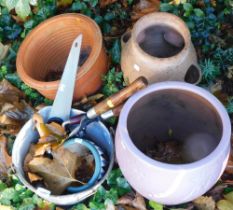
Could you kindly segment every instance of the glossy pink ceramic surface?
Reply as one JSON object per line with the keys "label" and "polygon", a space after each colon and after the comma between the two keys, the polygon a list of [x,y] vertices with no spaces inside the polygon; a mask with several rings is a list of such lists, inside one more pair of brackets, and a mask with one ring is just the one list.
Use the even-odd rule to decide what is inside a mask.
{"label": "glossy pink ceramic surface", "polygon": [[[135,94],[127,101],[122,110],[120,115],[115,138],[116,144],[116,156],[120,167],[125,177],[135,190],[147,198],[163,204],[172,205],[178,204],[190,201],[200,196],[209,190],[217,181],[223,172],[226,166],[230,151],[230,146],[231,126],[229,117],[223,105],[211,94],[202,88],[182,82],[163,82],[151,85]],[[158,92],[165,90],[185,90],[192,98],[193,96],[202,98],[212,105],[213,108],[218,115],[222,130],[219,142],[214,150],[207,156],[197,161],[186,164],[169,164],[157,161],[152,159],[147,156],[136,147],[129,135],[127,122],[130,112],[138,101],[149,94]],[[145,132],[142,127],[141,132]]]}

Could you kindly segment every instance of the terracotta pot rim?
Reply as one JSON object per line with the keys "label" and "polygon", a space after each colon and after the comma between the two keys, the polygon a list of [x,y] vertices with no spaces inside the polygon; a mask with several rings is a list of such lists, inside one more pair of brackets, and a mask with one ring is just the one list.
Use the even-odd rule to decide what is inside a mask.
{"label": "terracotta pot rim", "polygon": [[[185,56],[188,52],[188,50],[191,44],[191,36],[186,24],[185,23],[182,19],[175,15],[170,13],[164,12],[153,12],[148,15],[144,16],[138,20],[132,30],[132,35],[131,42],[135,47],[141,54],[141,55],[146,57],[146,58],[151,60],[154,61],[156,60],[157,62],[159,61],[164,62],[164,60],[172,62],[173,61],[179,59],[182,61]],[[183,33],[181,33],[182,36],[185,44],[181,51],[174,55],[169,57],[163,58],[156,57],[149,54],[144,51],[139,45],[137,41],[137,30],[139,26],[143,23],[145,19],[150,19],[150,18],[163,20],[164,19],[170,18],[174,19],[173,18],[181,25],[183,25],[183,27],[182,27],[185,32],[184,33],[188,36],[183,36]],[[171,27],[175,29],[175,27],[172,27],[171,25]],[[150,24],[150,25],[154,25],[153,24]],[[157,25],[158,24],[154,24],[155,25]]]}
{"label": "terracotta pot rim", "polygon": [[93,25],[93,28],[95,32],[94,41],[96,46],[92,46],[92,59],[87,59],[87,61],[80,67],[79,71],[79,75],[76,76],[76,81],[81,79],[91,68],[95,63],[98,58],[98,57],[101,52],[103,46],[103,42],[101,32],[99,27],[94,20],[93,20],[89,17],[79,13],[67,13],[63,14],[57,15],[46,20],[41,23],[32,30],[26,37],[22,43],[19,49],[17,56],[16,62],[17,72],[24,82],[31,87],[40,90],[56,90],[60,82],[60,80],[53,81],[49,82],[42,81],[34,79],[27,74],[23,67],[22,62],[23,52],[37,34],[41,33],[44,29],[48,27],[53,23],[65,18],[77,18],[81,19],[86,20],[87,23]]}

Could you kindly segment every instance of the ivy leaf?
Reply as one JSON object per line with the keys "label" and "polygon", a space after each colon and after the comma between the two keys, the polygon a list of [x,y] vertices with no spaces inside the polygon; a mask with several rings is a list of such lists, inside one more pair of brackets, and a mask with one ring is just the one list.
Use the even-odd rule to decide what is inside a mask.
{"label": "ivy leaf", "polygon": [[185,3],[184,5],[183,3],[183,7],[186,12],[189,12],[193,10],[193,8],[192,4],[189,3]]}
{"label": "ivy leaf", "polygon": [[161,3],[160,6],[160,11],[165,12],[171,11],[173,9],[173,5],[172,5],[168,3]]}
{"label": "ivy leaf", "polygon": [[7,188],[0,193],[0,203],[4,205],[9,205],[11,204],[11,200],[13,200],[17,195],[17,194],[16,190],[12,187],[8,188]]}
{"label": "ivy leaf", "polygon": [[15,7],[15,12],[16,10],[17,15],[23,19],[24,19],[31,13],[31,9],[29,4],[29,0],[18,0]]}
{"label": "ivy leaf", "polygon": [[113,46],[110,51],[110,52],[112,59],[113,63],[118,64],[120,63],[121,53],[120,40],[115,40],[113,44]]}
{"label": "ivy leaf", "polygon": [[121,173],[120,169],[114,169],[116,170],[112,170],[109,175],[107,179],[107,184],[110,186],[116,186],[117,185],[117,181],[116,181],[118,177],[121,177],[122,175],[122,171]]}
{"label": "ivy leaf", "polygon": [[17,1],[18,0],[5,0],[4,3],[5,1],[5,5],[10,12],[13,8],[15,8]]}
{"label": "ivy leaf", "polygon": [[0,180],[0,191],[2,191],[6,189],[7,187],[7,185],[3,182]]}
{"label": "ivy leaf", "polygon": [[20,26],[16,24],[11,25],[13,26],[8,26],[4,27],[4,31],[6,35],[7,38],[11,40],[12,40],[16,39],[21,32],[22,30]]}
{"label": "ivy leaf", "polygon": [[35,209],[35,205],[31,203],[26,203],[28,204],[23,204],[17,209],[20,210],[34,210]]}
{"label": "ivy leaf", "polygon": [[154,210],[163,210],[163,205],[158,203],[154,201],[149,200],[151,201],[149,201],[149,206]]}
{"label": "ivy leaf", "polygon": [[204,16],[204,12],[200,9],[199,8],[195,8],[194,11],[195,15],[199,17],[203,17]]}
{"label": "ivy leaf", "polygon": [[71,209],[72,210],[89,210],[89,208],[86,208],[88,207],[84,204],[78,204]]}

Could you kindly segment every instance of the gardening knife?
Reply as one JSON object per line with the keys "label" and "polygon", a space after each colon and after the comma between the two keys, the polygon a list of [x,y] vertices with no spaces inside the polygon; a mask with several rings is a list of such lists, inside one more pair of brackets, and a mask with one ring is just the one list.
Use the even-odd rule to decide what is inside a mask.
{"label": "gardening knife", "polygon": [[76,75],[79,68],[78,66],[81,48],[82,40],[82,34],[80,34],[73,42],[71,47],[65,67],[62,76],[56,96],[49,116],[49,121],[64,121],[69,119],[70,118],[70,114],[73,96],[74,89],[75,85]]}
{"label": "gardening knife", "polygon": [[121,104],[128,98],[133,94],[139,90],[140,90],[147,86],[147,81],[144,77],[140,77],[132,83],[127,87],[107,98],[90,109],[85,113],[80,115],[78,115],[63,123],[63,127],[67,124],[80,124],[70,133],[69,137],[70,137],[76,134],[86,126],[92,120],[98,117],[99,115],[102,119],[106,119],[108,115],[112,115],[114,116],[119,110],[119,108],[115,108]]}

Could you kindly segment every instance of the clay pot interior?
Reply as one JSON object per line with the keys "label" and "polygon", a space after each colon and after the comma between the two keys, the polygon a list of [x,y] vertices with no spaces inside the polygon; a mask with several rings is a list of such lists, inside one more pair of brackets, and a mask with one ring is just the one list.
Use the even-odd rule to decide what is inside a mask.
{"label": "clay pot interior", "polygon": [[[88,27],[84,24],[80,24],[79,27],[74,27],[76,19],[70,19],[70,20],[66,22],[66,30],[64,30],[64,24],[61,22],[57,22],[54,26],[58,30],[52,30],[52,34],[49,30],[45,31],[38,36],[34,36],[32,42],[28,45],[23,58],[23,65],[26,72],[31,78],[37,80],[41,81],[45,81],[46,77],[47,77],[49,72],[52,71],[59,74],[63,71],[69,52],[72,43],[76,36],[81,32],[86,35],[83,36],[82,49],[86,50],[87,49],[94,45],[95,38],[91,27]],[[94,52],[92,48],[88,59],[92,57]],[[81,71],[85,69],[82,67]],[[59,39],[56,37],[60,37]]]}
{"label": "clay pot interior", "polygon": [[[145,154],[145,152],[148,148],[152,148],[160,141],[165,141],[175,139],[181,143],[184,157],[186,162],[184,163],[189,163],[197,161],[205,157],[213,151],[217,146],[221,139],[223,130],[220,118],[217,112],[209,102],[200,96],[183,90],[161,90],[157,92],[149,94],[140,99],[132,108],[127,119],[127,127],[130,138],[138,149]],[[201,147],[205,149],[204,155],[198,153],[201,148],[195,142],[201,143]],[[172,130],[172,138],[169,134],[168,130]],[[195,157],[191,156],[194,154]]]}
{"label": "clay pot interior", "polygon": [[158,25],[152,25],[148,27],[143,30],[137,35],[136,36],[136,40],[141,49],[146,53],[154,57],[162,58],[166,58],[171,57],[176,55],[184,48],[185,42],[183,36],[176,30],[171,27],[164,25],[160,24],[162,25],[156,24]]}

